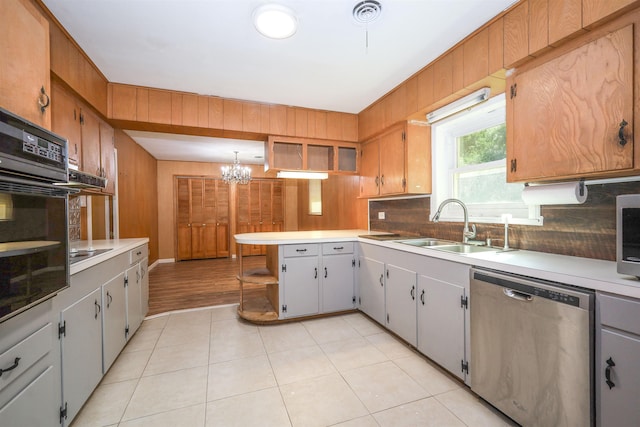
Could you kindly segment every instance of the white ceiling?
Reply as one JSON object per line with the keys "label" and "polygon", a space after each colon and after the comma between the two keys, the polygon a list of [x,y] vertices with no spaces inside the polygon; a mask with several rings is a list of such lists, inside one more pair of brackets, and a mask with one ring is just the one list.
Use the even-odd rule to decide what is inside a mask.
{"label": "white ceiling", "polygon": [[[366,27],[353,19],[352,11],[358,0],[168,0],[42,0],[103,73],[109,81],[239,99],[352,113],[358,113],[517,0],[380,0],[382,12],[379,18]],[[289,7],[297,14],[299,29],[292,37],[282,40],[271,40],[259,34],[253,27],[252,16],[254,9],[266,3],[277,3]],[[164,136],[158,136],[158,155],[170,156]],[[147,150],[156,155],[152,135],[145,135]],[[207,138],[210,143],[217,144],[217,139]],[[183,146],[174,155],[184,154]],[[233,145],[242,151],[242,145]]]}

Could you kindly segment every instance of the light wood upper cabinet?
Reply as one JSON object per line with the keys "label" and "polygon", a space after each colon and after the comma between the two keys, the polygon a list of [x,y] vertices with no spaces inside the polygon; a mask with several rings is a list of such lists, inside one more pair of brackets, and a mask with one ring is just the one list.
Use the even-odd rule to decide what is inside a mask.
{"label": "light wood upper cabinet", "polygon": [[265,170],[291,170],[328,172],[334,174],[355,174],[358,170],[358,164],[357,153],[359,146],[355,143],[317,139],[269,136],[265,146]]}
{"label": "light wood upper cabinet", "polygon": [[617,12],[626,7],[631,5],[637,1],[635,0],[582,0],[582,16],[583,26],[586,28],[616,12]]}
{"label": "light wood upper cabinet", "polygon": [[512,76],[508,82],[508,89],[514,96],[507,96],[507,158],[508,182],[547,180],[571,177],[602,176],[621,173],[634,167],[634,149],[633,128],[634,124],[633,95],[634,49],[632,24],[594,40],[551,60]]}
{"label": "light wood upper cabinet", "polygon": [[115,194],[115,177],[116,173],[115,166],[116,161],[115,156],[115,148],[114,129],[104,121],[100,121],[99,127],[100,133],[100,154],[101,176],[107,178],[106,186],[102,191],[109,194]]}
{"label": "light wood upper cabinet", "polygon": [[430,127],[410,124],[405,122],[395,126],[387,132],[362,145],[361,154],[360,197],[373,197],[385,195],[414,193],[423,194],[431,192],[431,156]]}
{"label": "light wood upper cabinet", "polygon": [[567,38],[574,37],[582,31],[582,0],[550,0],[548,4],[549,28],[548,30],[549,44],[554,45]]}
{"label": "light wood upper cabinet", "polygon": [[529,1],[523,1],[504,16],[504,63],[505,67],[512,67],[527,59],[529,55]]}
{"label": "light wood upper cabinet", "polygon": [[76,98],[57,84],[52,84],[51,112],[52,116],[52,131],[68,140],[68,155],[69,163],[81,168],[82,153],[80,115],[80,107],[76,101]]}
{"label": "light wood upper cabinet", "polygon": [[0,107],[1,107],[49,130],[51,126],[50,99],[51,92],[50,81],[50,56],[49,23],[31,1],[27,0],[0,1]]}

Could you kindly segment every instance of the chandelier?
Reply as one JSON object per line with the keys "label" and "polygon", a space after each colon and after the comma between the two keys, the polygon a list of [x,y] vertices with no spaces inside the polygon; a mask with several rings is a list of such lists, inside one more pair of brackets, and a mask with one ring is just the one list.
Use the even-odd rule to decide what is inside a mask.
{"label": "chandelier", "polygon": [[233,165],[222,166],[222,178],[225,183],[230,184],[248,184],[249,181],[251,181],[251,171],[250,167],[246,166],[240,166],[238,159],[238,151],[234,151],[235,155],[235,159]]}

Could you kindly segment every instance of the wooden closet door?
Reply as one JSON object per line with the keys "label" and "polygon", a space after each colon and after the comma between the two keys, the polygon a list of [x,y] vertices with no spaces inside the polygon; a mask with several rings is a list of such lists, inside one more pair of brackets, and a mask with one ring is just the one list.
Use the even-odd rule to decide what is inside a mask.
{"label": "wooden closet door", "polygon": [[[260,194],[261,184],[260,180],[253,180],[248,184],[249,188],[250,222],[252,232],[261,232],[261,211]],[[262,253],[262,245],[251,245],[249,251],[250,255],[258,255]]]}
{"label": "wooden closet door", "polygon": [[272,217],[272,231],[283,231],[284,227],[284,184],[282,180],[277,180],[272,183],[271,203]]}
{"label": "wooden closet door", "polygon": [[182,260],[191,259],[191,224],[190,215],[191,205],[190,200],[189,179],[185,178],[176,178],[176,219],[177,223],[176,232],[177,239],[176,250],[176,260]]}
{"label": "wooden closet door", "polygon": [[206,228],[204,221],[204,208],[203,204],[204,190],[204,184],[202,179],[189,179],[190,187],[191,217],[192,255],[192,259],[201,259],[206,257],[204,229]]}
{"label": "wooden closet door", "polygon": [[216,237],[217,257],[229,257],[229,241],[230,237],[229,230],[229,185],[219,180],[215,180],[216,188]]}
{"label": "wooden closet door", "polygon": [[217,257],[217,221],[216,217],[217,209],[217,203],[216,180],[212,179],[203,179],[203,190],[202,209],[203,213],[202,236],[203,239],[202,244],[205,258],[213,258]]}

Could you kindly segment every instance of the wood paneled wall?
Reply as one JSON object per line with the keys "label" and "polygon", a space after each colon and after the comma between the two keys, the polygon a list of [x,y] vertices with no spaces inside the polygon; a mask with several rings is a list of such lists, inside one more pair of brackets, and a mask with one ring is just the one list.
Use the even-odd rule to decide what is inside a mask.
{"label": "wood paneled wall", "polygon": [[149,260],[150,264],[158,260],[159,254],[158,223],[160,210],[158,200],[157,160],[121,130],[115,130],[115,146],[117,150],[118,166],[118,193],[120,232],[120,238],[149,237]]}
{"label": "wood paneled wall", "polygon": [[358,199],[359,191],[359,176],[330,175],[328,179],[322,181],[323,215],[309,215],[308,197],[308,181],[300,180],[298,184],[298,226],[300,230],[347,229],[361,228],[366,230],[366,215],[367,203],[366,199]]}
{"label": "wood paneled wall", "polygon": [[[551,253],[615,261],[616,224],[615,201],[616,195],[640,193],[640,182],[629,183],[588,185],[588,200],[582,205],[566,205],[542,206],[541,213],[544,218],[544,226],[509,225],[509,238],[510,246],[516,248]],[[429,221],[430,207],[430,197],[383,201],[370,201],[369,217],[372,230],[387,231],[410,235],[433,237],[458,241],[462,240],[462,223],[434,223]],[[503,246],[504,227],[499,224],[477,224],[478,239],[492,238],[495,246]],[[386,216],[386,220],[378,220],[378,213],[384,211]]]}

